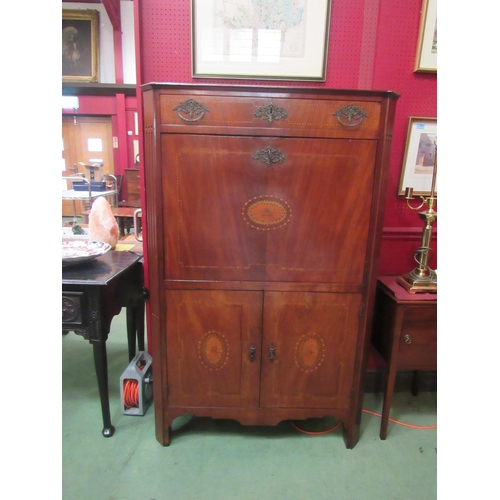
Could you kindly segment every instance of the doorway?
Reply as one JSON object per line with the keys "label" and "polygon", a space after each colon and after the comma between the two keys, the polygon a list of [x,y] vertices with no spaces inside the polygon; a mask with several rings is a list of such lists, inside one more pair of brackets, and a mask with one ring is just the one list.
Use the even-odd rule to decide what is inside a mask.
{"label": "doorway", "polygon": [[[90,181],[90,171],[81,164],[90,164],[103,161],[103,167],[92,173],[97,179],[104,174],[114,174],[112,132],[111,117],[101,116],[76,116],[62,115],[62,176],[67,177],[79,173],[84,173],[86,178]],[[76,201],[74,206],[72,200],[62,200],[62,216],[73,216],[75,211],[78,217],[83,211],[91,208],[89,202]],[[71,189],[71,182],[62,180],[63,189]]]}

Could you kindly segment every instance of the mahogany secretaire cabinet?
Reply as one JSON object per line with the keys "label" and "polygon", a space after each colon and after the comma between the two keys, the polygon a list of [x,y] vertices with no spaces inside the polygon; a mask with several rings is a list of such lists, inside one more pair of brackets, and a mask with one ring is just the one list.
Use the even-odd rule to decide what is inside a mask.
{"label": "mahogany secretaire cabinet", "polygon": [[153,83],[143,86],[144,123],[146,252],[149,274],[150,322],[153,358],[156,437],[164,445],[169,445],[172,420],[183,414],[234,419],[246,425],[276,425],[280,421],[332,416],[342,419],[346,446],[351,449],[358,442],[366,358],[377,280],[377,270],[395,106],[398,94],[392,92],[335,90],[329,89]]}

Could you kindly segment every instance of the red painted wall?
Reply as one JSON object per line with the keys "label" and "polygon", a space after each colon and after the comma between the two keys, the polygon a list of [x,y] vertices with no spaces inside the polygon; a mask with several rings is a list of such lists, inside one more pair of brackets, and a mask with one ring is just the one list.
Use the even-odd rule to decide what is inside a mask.
{"label": "red painted wall", "polygon": [[[140,73],[138,79],[139,84],[151,82],[206,82],[222,84],[283,85],[313,87],[391,90],[401,94],[397,107],[391,158],[380,265],[379,270],[381,274],[403,274],[414,268],[413,253],[420,243],[422,221],[416,213],[407,208],[405,200],[397,195],[409,116],[437,117],[437,74],[413,73],[422,0],[332,0],[332,10],[326,81],[319,83],[245,80],[193,79],[191,75],[191,49],[190,0],[135,0],[140,36]],[[430,263],[431,267],[436,267],[435,254]],[[435,237],[432,244],[436,253],[437,247]]]}

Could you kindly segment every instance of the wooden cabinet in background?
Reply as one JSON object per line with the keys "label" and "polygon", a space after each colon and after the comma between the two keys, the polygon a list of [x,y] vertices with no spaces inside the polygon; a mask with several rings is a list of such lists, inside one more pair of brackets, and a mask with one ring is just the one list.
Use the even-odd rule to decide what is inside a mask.
{"label": "wooden cabinet in background", "polygon": [[140,208],[141,204],[140,193],[140,173],[139,169],[134,169],[126,168],[124,170],[126,189],[126,201],[121,203],[121,206],[125,206],[134,207]]}
{"label": "wooden cabinet in background", "polygon": [[153,345],[156,437],[164,445],[169,444],[172,421],[183,414],[235,419],[247,425],[274,425],[283,420],[297,420],[312,417],[335,416],[343,421],[346,446],[351,448],[358,442],[365,368],[377,276],[378,253],[382,227],[390,144],[397,94],[386,92],[169,84],[144,85],[145,168],[147,239],[145,246],[148,258],[151,334]]}

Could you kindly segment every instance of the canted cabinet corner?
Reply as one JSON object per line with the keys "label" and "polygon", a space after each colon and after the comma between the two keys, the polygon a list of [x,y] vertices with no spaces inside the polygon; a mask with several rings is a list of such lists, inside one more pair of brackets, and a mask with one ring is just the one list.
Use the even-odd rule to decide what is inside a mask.
{"label": "canted cabinet corner", "polygon": [[143,87],[145,134],[145,169],[147,238],[145,245],[149,265],[150,319],[155,365],[155,416],[158,441],[169,445],[172,421],[183,414],[235,419],[246,425],[274,425],[282,421],[334,415],[343,421],[346,447],[353,447],[358,440],[367,331],[374,299],[390,145],[397,93],[385,92],[168,84],[149,84]]}

